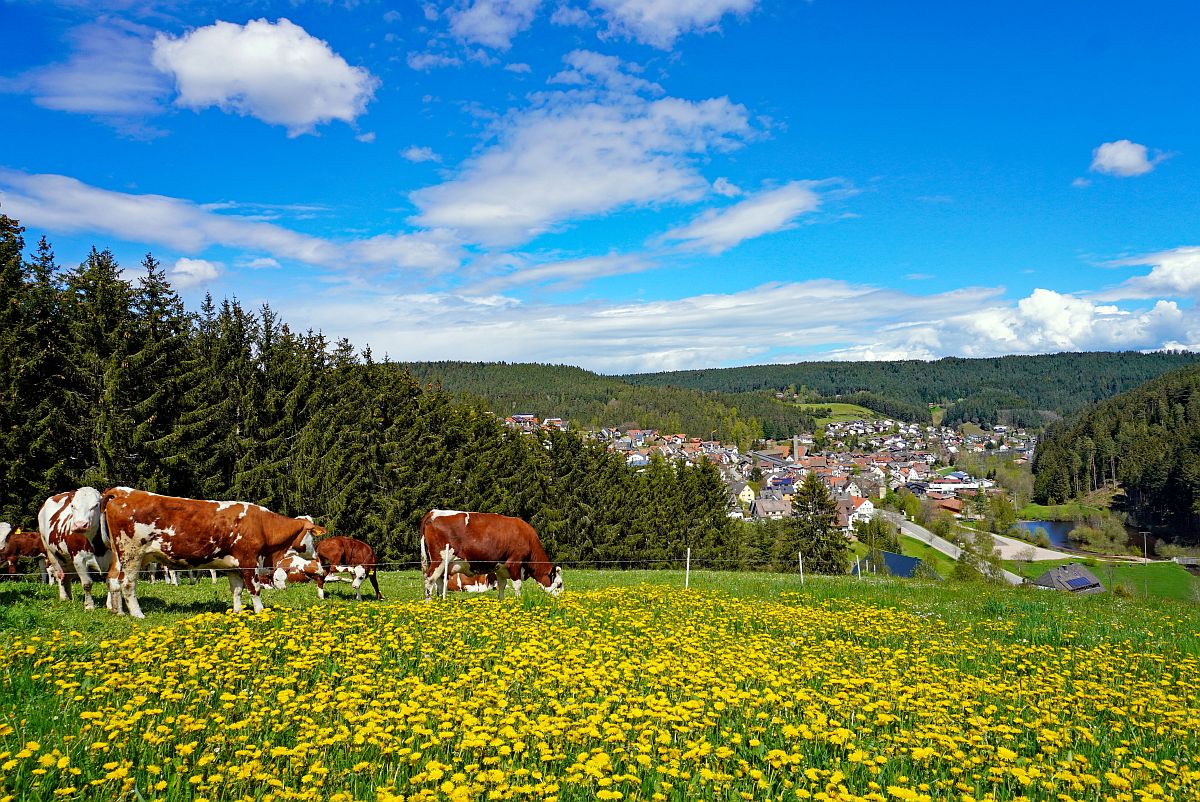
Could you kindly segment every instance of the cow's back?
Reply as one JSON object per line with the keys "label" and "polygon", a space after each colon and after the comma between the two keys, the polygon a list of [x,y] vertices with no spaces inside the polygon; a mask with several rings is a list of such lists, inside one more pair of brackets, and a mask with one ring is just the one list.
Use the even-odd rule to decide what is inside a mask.
{"label": "cow's back", "polygon": [[367,543],[353,538],[342,536],[334,536],[323,540],[317,545],[316,553],[322,562],[331,565],[356,565],[373,566],[376,562],[375,552]]}
{"label": "cow's back", "polygon": [[531,525],[521,519],[493,513],[431,511],[422,521],[422,536],[431,559],[435,560],[447,544],[458,557],[474,564],[497,564],[512,560],[544,559],[536,532]]}

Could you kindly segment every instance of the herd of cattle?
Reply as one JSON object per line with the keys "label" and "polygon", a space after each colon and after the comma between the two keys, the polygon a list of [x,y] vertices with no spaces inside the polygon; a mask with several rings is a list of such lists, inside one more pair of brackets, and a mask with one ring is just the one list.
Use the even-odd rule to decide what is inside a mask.
{"label": "herd of cattle", "polygon": [[[360,600],[363,579],[369,580],[378,599],[382,599],[376,576],[379,563],[371,546],[354,538],[331,536],[309,516],[290,518],[253,503],[177,498],[120,486],[102,492],[87,486],[47,498],[39,511],[37,532],[22,531],[0,522],[0,569],[14,575],[19,557],[40,559],[47,577],[58,584],[60,600],[70,600],[72,581],[81,583],[85,609],[95,608],[91,591],[95,575],[106,577],[108,609],[143,618],[135,587],[142,571],[164,566],[168,572],[205,568],[228,573],[235,613],[242,609],[242,590],[249,589],[255,613],[264,608],[258,591],[263,588],[283,589],[290,582],[315,581],[318,597],[323,599],[326,581],[349,581]],[[549,560],[534,529],[523,520],[490,513],[432,510],[423,517],[419,534],[426,601],[440,590],[486,591],[495,588],[502,599],[508,580],[519,595],[523,579],[533,579],[554,596],[562,590],[562,570]]]}

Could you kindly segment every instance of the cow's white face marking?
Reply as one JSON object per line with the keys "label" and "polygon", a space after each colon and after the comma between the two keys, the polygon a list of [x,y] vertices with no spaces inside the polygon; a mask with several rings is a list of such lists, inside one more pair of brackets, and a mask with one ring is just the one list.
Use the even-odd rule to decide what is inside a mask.
{"label": "cow's white face marking", "polygon": [[272,576],[272,583],[274,588],[281,590],[286,588],[287,571],[282,567],[278,567],[274,572]]}
{"label": "cow's white face marking", "polygon": [[563,576],[561,566],[556,566],[553,570],[553,575],[552,580],[546,591],[553,596],[559,596],[563,589]]}
{"label": "cow's white face marking", "polygon": [[101,493],[93,487],[84,487],[75,491],[70,503],[70,514],[71,518],[70,527],[73,531],[89,531],[98,525],[99,514],[101,502]]}

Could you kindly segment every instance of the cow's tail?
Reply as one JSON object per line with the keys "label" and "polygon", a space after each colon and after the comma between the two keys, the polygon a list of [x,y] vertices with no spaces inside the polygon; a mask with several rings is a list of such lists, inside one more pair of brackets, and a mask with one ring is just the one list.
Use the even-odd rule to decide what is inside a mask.
{"label": "cow's tail", "polygon": [[429,567],[429,560],[424,535],[424,521],[419,536],[421,567],[423,572],[427,572]]}

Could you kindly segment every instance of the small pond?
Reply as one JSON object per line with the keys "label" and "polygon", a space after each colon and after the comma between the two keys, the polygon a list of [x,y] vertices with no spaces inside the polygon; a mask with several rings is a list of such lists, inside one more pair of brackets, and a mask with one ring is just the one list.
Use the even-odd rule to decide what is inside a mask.
{"label": "small pond", "polygon": [[1067,534],[1077,525],[1069,521],[1044,521],[1034,520],[1032,521],[1018,521],[1017,526],[1026,531],[1031,540],[1035,530],[1039,527],[1045,529],[1053,546],[1060,547],[1071,547]]}

